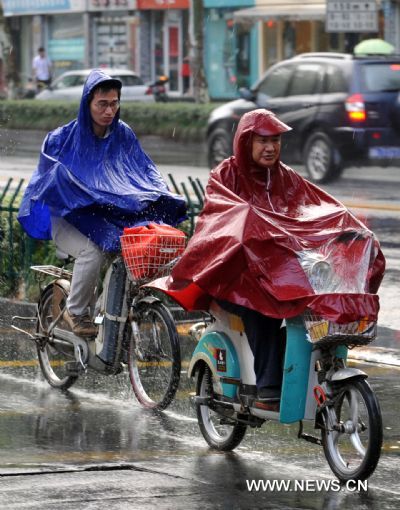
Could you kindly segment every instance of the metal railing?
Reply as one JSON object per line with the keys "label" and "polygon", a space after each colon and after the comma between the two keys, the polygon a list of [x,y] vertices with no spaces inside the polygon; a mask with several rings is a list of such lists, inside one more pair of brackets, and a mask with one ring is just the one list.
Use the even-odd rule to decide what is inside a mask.
{"label": "metal railing", "polygon": [[173,189],[176,193],[185,197],[187,204],[188,216],[190,224],[189,233],[189,237],[194,233],[195,223],[197,217],[203,208],[205,191],[200,179],[196,178],[188,177],[188,186],[185,182],[177,183],[172,174],[168,173],[168,177],[172,185]]}
{"label": "metal railing", "polygon": [[[25,234],[17,219],[20,202],[24,188],[24,179],[15,180],[10,177],[4,187],[0,187],[0,295],[8,297],[15,296],[22,298],[30,296],[36,283],[29,266],[33,264],[55,264],[55,249],[53,243],[46,241],[36,241]],[[183,182],[177,183],[170,173],[168,176],[174,191],[186,199],[187,204],[189,224],[188,235],[192,236],[195,226],[196,218],[202,209],[204,200],[204,187],[198,178],[189,177],[187,183]]]}
{"label": "metal railing", "polygon": [[47,243],[36,241],[25,234],[17,220],[17,215],[19,208],[20,199],[23,191],[24,179],[20,179],[16,182],[13,178],[9,178],[6,184],[0,191],[0,295],[9,297],[14,296],[25,297],[25,293],[26,287],[30,285],[32,281],[29,268],[34,260],[34,255],[39,250],[45,256],[50,251],[50,246],[46,246]]}

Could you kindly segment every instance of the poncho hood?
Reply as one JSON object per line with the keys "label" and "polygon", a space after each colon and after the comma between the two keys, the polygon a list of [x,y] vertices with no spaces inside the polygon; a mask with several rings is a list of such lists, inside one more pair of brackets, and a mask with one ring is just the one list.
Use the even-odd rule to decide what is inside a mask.
{"label": "poncho hood", "polygon": [[[250,121],[244,116],[239,124],[234,146],[235,155],[223,161],[211,174],[206,190],[205,204],[197,224],[196,230],[183,256],[174,269],[170,278],[158,280],[151,285],[166,292],[187,309],[207,309],[211,299],[220,299],[248,307],[271,317],[284,318],[296,316],[309,307],[316,313],[337,322],[352,322],[366,316],[376,320],[379,307],[377,292],[384,273],[385,260],[373,233],[340,203],[327,193],[303,178],[293,170],[279,161],[271,169],[256,167],[249,158],[252,125],[268,128],[268,120],[265,115],[252,112]],[[319,261],[328,262],[335,273],[335,277],[322,292],[307,273]],[[337,278],[347,283],[342,291],[338,291]]]}
{"label": "poncho hood", "polygon": [[100,69],[95,69],[89,75],[85,83],[77,119],[49,133],[43,142],[38,166],[24,194],[18,217],[22,226],[31,237],[39,239],[51,239],[51,216],[62,216],[105,251],[119,251],[119,238],[124,228],[148,222],[165,223],[176,225],[186,217],[186,206],[183,198],[170,192],[157,168],[141,147],[134,133],[119,117],[118,111],[105,139],[97,137],[93,131],[88,98],[94,86],[110,81],[120,88],[120,80],[115,80]]}
{"label": "poncho hood", "polygon": [[252,136],[256,134],[263,136],[268,136],[279,135],[285,132],[292,130],[292,128],[279,120],[273,112],[263,109],[257,109],[245,114],[242,118],[235,133],[233,145],[233,152],[236,161],[239,168],[243,168],[247,171],[251,168],[255,167],[251,154]]}

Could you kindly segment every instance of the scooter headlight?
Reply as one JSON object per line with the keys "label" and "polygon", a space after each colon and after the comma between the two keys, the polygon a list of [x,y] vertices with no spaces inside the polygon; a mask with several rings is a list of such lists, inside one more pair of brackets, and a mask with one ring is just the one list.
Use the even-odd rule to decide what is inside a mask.
{"label": "scooter headlight", "polygon": [[314,263],[311,268],[310,277],[310,282],[313,288],[317,293],[322,292],[326,292],[330,289],[332,281],[333,276],[333,272],[331,266],[326,260],[321,260]]}

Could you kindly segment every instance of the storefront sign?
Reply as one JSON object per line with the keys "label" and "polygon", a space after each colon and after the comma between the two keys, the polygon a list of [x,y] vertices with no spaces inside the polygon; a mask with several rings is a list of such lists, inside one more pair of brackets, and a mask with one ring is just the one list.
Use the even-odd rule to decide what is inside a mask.
{"label": "storefront sign", "polygon": [[137,5],[139,10],[160,9],[189,9],[189,0],[137,0]]}
{"label": "storefront sign", "polygon": [[63,12],[81,12],[85,11],[85,0],[2,0],[3,5],[4,15],[7,16],[44,13]]}
{"label": "storefront sign", "polygon": [[340,1],[334,0],[327,0],[326,23],[326,32],[378,32],[378,10],[376,0],[366,0],[362,1],[356,0],[344,0]]}
{"label": "storefront sign", "polygon": [[126,10],[135,10],[137,6],[137,0],[88,0],[88,11],[105,11]]}
{"label": "storefront sign", "polygon": [[[248,7],[254,6],[260,2],[253,0],[203,0],[204,8],[219,8]],[[285,3],[290,3],[289,0]]]}

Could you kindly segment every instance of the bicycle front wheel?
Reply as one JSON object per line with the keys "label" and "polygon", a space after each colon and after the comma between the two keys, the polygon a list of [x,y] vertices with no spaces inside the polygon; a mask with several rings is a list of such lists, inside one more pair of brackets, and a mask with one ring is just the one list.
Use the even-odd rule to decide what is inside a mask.
{"label": "bicycle front wheel", "polygon": [[175,396],[179,384],[181,368],[181,361],[179,340],[173,317],[167,308],[160,302],[142,304],[136,312],[135,321],[130,322],[130,342],[128,354],[128,365],[131,384],[136,397],[144,407],[149,408],[165,409],[171,403]]}
{"label": "bicycle front wheel", "polygon": [[48,328],[53,321],[61,312],[65,307],[67,296],[66,292],[60,287],[56,285],[52,285],[51,287],[47,288],[41,297],[39,304],[37,326],[37,332],[41,334],[43,339],[37,347],[38,359],[43,376],[52,387],[64,390],[70,387],[77,380],[78,376],[70,374],[67,369],[67,363],[75,360],[74,350],[72,345],[52,337],[47,334]]}

